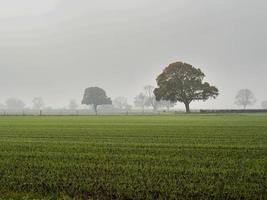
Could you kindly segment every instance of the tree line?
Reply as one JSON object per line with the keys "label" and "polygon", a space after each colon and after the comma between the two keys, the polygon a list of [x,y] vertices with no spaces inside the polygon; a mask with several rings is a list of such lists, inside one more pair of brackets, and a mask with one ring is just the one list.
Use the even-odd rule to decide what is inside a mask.
{"label": "tree line", "polygon": [[[211,85],[207,82],[203,82],[205,75],[199,68],[196,68],[189,64],[182,62],[175,62],[166,67],[160,75],[156,79],[158,87],[148,86],[144,88],[145,94],[140,94],[140,98],[145,97],[143,102],[144,106],[148,104],[153,107],[154,112],[160,102],[169,102],[169,104],[174,104],[178,102],[184,103],[186,110],[186,112],[190,112],[190,103],[197,100],[200,101],[205,101],[211,98],[215,98],[219,95],[219,91],[216,87]],[[107,97],[106,92],[102,88],[96,87],[90,87],[85,90],[83,99],[82,104],[88,105],[92,105],[97,115],[97,108],[99,105],[112,104],[111,98]]]}
{"label": "tree line", "polygon": [[[181,62],[176,62],[167,66],[163,71],[156,79],[157,87],[150,85],[145,86],[142,92],[137,95],[134,99],[134,107],[141,109],[143,113],[146,108],[152,108],[154,112],[163,107],[168,112],[178,101],[184,104],[186,112],[190,112],[190,104],[194,101],[205,101],[212,98],[215,99],[219,94],[219,90],[214,86],[204,81],[205,75],[201,70],[187,63]],[[92,106],[93,110],[97,114],[99,106],[107,105],[111,105],[120,110],[129,111],[133,108],[127,101],[127,98],[121,96],[112,100],[107,95],[104,89],[97,87],[90,87],[85,89],[81,104]],[[248,89],[242,89],[237,94],[235,98],[235,105],[242,106],[244,110],[249,106],[255,104],[256,99],[253,93]],[[10,98],[6,100],[5,104],[0,104],[0,109],[9,109],[20,110],[25,107],[25,103],[19,99],[15,98]],[[49,107],[45,107],[45,101],[40,97],[35,97],[32,101],[32,110],[53,109]],[[74,100],[70,100],[68,107],[71,110],[77,110],[79,104]],[[267,109],[267,101],[262,101],[262,108]]]}
{"label": "tree line", "polygon": [[[166,67],[160,75],[156,78],[157,84],[156,88],[150,85],[144,87],[144,91],[135,97],[134,102],[135,106],[141,108],[143,112],[146,106],[152,107],[154,112],[159,107],[163,105],[168,109],[174,106],[178,102],[182,102],[185,106],[186,112],[190,112],[190,104],[194,101],[205,101],[212,98],[215,99],[219,94],[218,88],[204,81],[205,75],[199,68],[194,67],[188,63],[180,62],[175,62]],[[97,114],[97,106],[107,104],[112,104],[111,99],[107,97],[106,92],[101,88],[95,87],[91,87],[86,89],[83,97],[82,104],[89,105],[93,105],[95,111]],[[237,94],[235,103],[245,109],[250,105],[254,104],[256,100],[253,94],[250,90],[246,89],[242,89]],[[267,101],[262,103],[264,109],[267,105]]]}

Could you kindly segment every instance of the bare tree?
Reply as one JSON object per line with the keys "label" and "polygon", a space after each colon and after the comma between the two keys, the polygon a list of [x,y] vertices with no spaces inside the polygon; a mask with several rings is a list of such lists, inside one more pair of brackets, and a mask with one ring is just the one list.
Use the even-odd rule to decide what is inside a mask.
{"label": "bare tree", "polygon": [[148,85],[144,87],[144,93],[146,98],[146,102],[145,105],[149,107],[152,107],[153,109],[153,111],[157,111],[158,103],[154,94],[155,87],[151,85]]}
{"label": "bare tree", "polygon": [[267,101],[263,101],[261,104],[261,105],[263,109],[267,109]]}
{"label": "bare tree", "polygon": [[69,105],[70,106],[68,106],[70,110],[75,111],[73,110],[77,110],[78,106],[78,105],[74,99],[72,99],[71,101],[70,99]]}
{"label": "bare tree", "polygon": [[128,104],[127,99],[126,97],[119,96],[121,97],[116,97],[112,102],[112,103],[114,107],[122,110],[127,108]]}
{"label": "bare tree", "polygon": [[145,109],[146,100],[146,96],[142,93],[138,94],[134,99],[134,103],[135,107],[143,109],[142,110],[143,113]]}
{"label": "bare tree", "polygon": [[253,93],[248,89],[241,89],[237,94],[235,98],[236,101],[235,102],[236,105],[241,106],[242,106],[244,110],[245,109],[250,105],[254,105],[256,101],[256,99]]}
{"label": "bare tree", "polygon": [[8,109],[13,110],[21,110],[25,107],[25,103],[21,100],[16,98],[10,98],[6,100],[6,105]]}
{"label": "bare tree", "polygon": [[43,109],[45,105],[44,100],[40,97],[35,97],[32,101],[33,105],[33,109],[38,110],[39,110]]}

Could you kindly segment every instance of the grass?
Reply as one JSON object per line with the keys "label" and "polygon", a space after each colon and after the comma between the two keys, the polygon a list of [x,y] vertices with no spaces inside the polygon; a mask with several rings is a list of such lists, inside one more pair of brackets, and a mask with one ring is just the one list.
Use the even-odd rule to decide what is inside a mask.
{"label": "grass", "polygon": [[154,116],[101,116],[31,117],[0,117],[0,199],[56,199],[60,198],[69,199],[73,198],[80,199],[267,199],[267,115],[263,114],[237,115],[201,115]]}

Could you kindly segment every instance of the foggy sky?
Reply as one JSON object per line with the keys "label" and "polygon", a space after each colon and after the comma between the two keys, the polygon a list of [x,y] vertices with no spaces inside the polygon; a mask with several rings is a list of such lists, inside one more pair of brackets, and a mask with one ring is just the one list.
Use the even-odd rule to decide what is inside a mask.
{"label": "foggy sky", "polygon": [[[133,97],[142,91],[143,86],[150,84],[156,85],[155,78],[169,63],[177,61],[184,61],[201,68],[205,72],[207,81],[217,86],[220,91],[220,97],[216,100],[193,104],[192,108],[237,108],[234,104],[234,97],[239,89],[248,88],[253,91],[258,101],[254,107],[259,108],[261,100],[267,100],[267,22],[267,0],[204,0],[200,1],[190,0],[137,0],[133,1],[125,0],[44,0],[0,0],[0,102],[4,102],[8,97],[17,97],[25,101],[29,106],[33,97],[42,96],[48,106],[62,107],[67,105],[70,99],[75,99],[80,103],[85,88],[91,86],[98,86],[104,88],[110,97],[125,96],[132,102]],[[183,108],[182,103],[177,106]]]}

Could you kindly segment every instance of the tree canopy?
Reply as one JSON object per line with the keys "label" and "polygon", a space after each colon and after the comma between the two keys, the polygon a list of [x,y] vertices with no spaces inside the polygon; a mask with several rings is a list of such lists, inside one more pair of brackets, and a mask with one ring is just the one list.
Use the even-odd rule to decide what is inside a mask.
{"label": "tree canopy", "polygon": [[97,115],[97,108],[99,105],[103,105],[112,104],[111,98],[107,97],[106,93],[102,88],[96,87],[90,87],[86,89],[85,90],[82,102],[82,104],[88,105],[92,105]]}
{"label": "tree canopy", "polygon": [[235,100],[235,104],[239,106],[242,106],[244,110],[245,108],[246,110],[247,106],[252,105],[256,102],[256,99],[254,95],[251,90],[247,89],[242,89],[240,90],[239,90],[236,96]]}
{"label": "tree canopy", "polygon": [[200,69],[196,68],[189,64],[181,62],[175,62],[166,67],[162,73],[156,79],[158,86],[154,91],[157,100],[167,100],[172,102],[176,102],[178,101],[184,103],[186,108],[186,112],[190,112],[190,106],[189,106],[192,101],[200,100],[205,101],[211,98],[216,98],[219,94],[218,90],[215,86],[211,86],[208,82],[203,82],[205,75]]}

